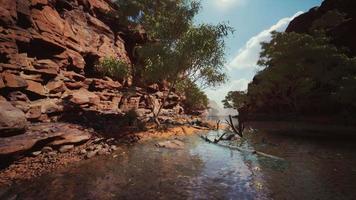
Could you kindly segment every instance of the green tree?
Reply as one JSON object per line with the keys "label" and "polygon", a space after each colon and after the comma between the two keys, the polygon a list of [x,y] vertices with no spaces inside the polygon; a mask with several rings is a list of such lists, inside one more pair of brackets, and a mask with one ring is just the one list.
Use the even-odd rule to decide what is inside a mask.
{"label": "green tree", "polygon": [[147,32],[149,40],[147,44],[137,47],[138,60],[135,64],[135,75],[148,82],[154,82],[166,80],[170,82],[170,87],[168,93],[161,104],[156,113],[154,113],[156,122],[158,123],[157,118],[167,98],[178,82],[188,82],[197,85],[201,88],[216,86],[222,83],[226,80],[226,75],[223,70],[225,60],[224,55],[225,45],[224,38],[233,32],[232,28],[224,24],[213,25],[207,24],[195,25],[193,19],[198,12],[201,4],[197,1],[187,0],[170,1],[172,0],[153,1],[149,0],[138,0],[130,1],[118,0],[116,3],[125,10],[122,17],[128,24],[135,25],[142,25]]}
{"label": "green tree", "polygon": [[[192,26],[187,32],[175,41],[175,45],[162,46],[164,48],[152,48],[150,47],[146,49],[146,67],[144,73],[147,80],[167,80],[171,83],[168,95],[178,82],[189,80],[191,82],[195,84],[199,84],[200,88],[213,87],[225,82],[226,78],[226,75],[223,70],[225,60],[224,59],[224,52],[225,46],[224,41],[224,37],[228,35],[231,30],[228,26],[221,24],[216,26],[210,25],[202,25],[195,27]],[[165,101],[164,97],[163,103],[156,114],[158,116]]]}
{"label": "green tree", "polygon": [[222,102],[224,106],[224,108],[232,108],[237,110],[246,105],[247,101],[247,93],[243,91],[230,91]]}
{"label": "green tree", "polygon": [[184,105],[186,110],[190,112],[198,110],[203,110],[208,108],[209,100],[207,96],[196,84],[189,81],[190,80],[186,80],[177,84],[177,90],[185,95]]}
{"label": "green tree", "polygon": [[250,106],[258,112],[284,112],[307,113],[333,113],[343,109],[346,104],[352,102],[355,98],[355,88],[352,83],[355,83],[356,68],[355,59],[347,57],[344,51],[335,47],[324,34],[311,35],[294,33],[279,33],[273,32],[271,41],[267,43],[262,43],[262,50],[258,64],[263,67],[263,70],[259,71],[248,88],[247,101]]}

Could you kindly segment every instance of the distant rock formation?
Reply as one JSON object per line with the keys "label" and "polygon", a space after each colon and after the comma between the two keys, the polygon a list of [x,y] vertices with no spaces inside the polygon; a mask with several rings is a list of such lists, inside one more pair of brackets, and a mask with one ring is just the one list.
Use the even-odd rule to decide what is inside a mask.
{"label": "distant rock formation", "polygon": [[292,20],[288,27],[287,26],[286,32],[310,33],[314,30],[322,29],[326,31],[327,35],[331,37],[333,43],[340,47],[347,47],[350,51],[350,56],[356,56],[356,36],[355,38],[356,30],[356,1],[352,0],[325,0],[320,7],[316,7],[301,15]]}

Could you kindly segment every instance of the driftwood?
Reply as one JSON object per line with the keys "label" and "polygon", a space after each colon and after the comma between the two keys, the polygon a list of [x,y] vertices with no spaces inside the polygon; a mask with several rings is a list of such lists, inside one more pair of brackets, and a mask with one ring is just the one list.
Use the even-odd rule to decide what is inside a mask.
{"label": "driftwood", "polygon": [[[224,132],[222,135],[217,138],[213,139],[215,140],[211,140],[206,136],[200,135],[201,138],[206,141],[210,143],[212,143],[222,147],[240,151],[258,155],[266,157],[277,160],[283,160],[285,159],[276,156],[261,152],[252,150],[243,149],[239,147],[219,143],[220,141],[225,140],[231,140],[236,134],[238,135],[242,138],[243,137],[244,125],[242,117],[238,116],[237,119],[238,123],[237,127],[234,125],[231,114],[227,120],[226,121],[226,122],[233,131],[235,134],[232,134],[226,138],[224,138],[228,132]],[[221,122],[219,119],[217,122],[217,130],[219,130],[219,126]]]}
{"label": "driftwood", "polygon": [[[200,135],[201,138],[206,141],[222,147],[231,149],[232,150],[237,150],[237,151],[249,153],[258,155],[273,159],[278,160],[283,160],[285,159],[276,156],[265,153],[259,151],[251,150],[244,149],[236,146],[227,145],[218,143],[220,141],[217,141],[217,143],[215,138],[214,141],[210,140],[207,136],[204,136]],[[225,132],[223,135],[226,134]]]}
{"label": "driftwood", "polygon": [[232,117],[233,116],[229,115],[229,119],[227,120],[226,121],[226,122],[234,132],[236,134],[240,136],[241,137],[243,137],[244,124],[240,118],[239,117],[237,118],[238,122],[238,126],[236,129],[236,127],[233,123]]}

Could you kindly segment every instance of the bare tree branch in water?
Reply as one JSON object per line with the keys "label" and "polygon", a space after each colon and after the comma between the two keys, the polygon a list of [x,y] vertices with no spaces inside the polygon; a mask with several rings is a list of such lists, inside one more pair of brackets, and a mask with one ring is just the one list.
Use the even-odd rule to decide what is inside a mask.
{"label": "bare tree branch in water", "polygon": [[226,120],[227,123],[234,132],[234,133],[238,135],[242,138],[243,136],[244,125],[240,117],[237,117],[238,125],[237,129],[236,127],[233,123],[232,117],[233,116],[229,115],[229,120]]}
{"label": "bare tree branch in water", "polygon": [[[258,155],[269,158],[277,160],[284,160],[284,159],[273,155],[258,151],[245,149],[241,148],[237,146],[228,145],[226,144],[222,144],[218,143],[218,142],[223,139],[218,139],[211,140],[206,136],[200,135],[201,138],[206,141],[206,142],[215,144],[222,147],[231,149],[232,150],[236,150],[241,152],[245,152]],[[220,137],[221,138],[226,134],[226,132]]]}

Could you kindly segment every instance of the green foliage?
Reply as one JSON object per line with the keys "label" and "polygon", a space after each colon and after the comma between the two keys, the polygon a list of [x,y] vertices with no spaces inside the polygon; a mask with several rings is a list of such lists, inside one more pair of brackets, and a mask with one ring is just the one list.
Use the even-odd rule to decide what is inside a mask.
{"label": "green foliage", "polygon": [[[146,32],[148,37],[147,43],[135,47],[137,58],[134,64],[134,80],[143,80],[147,83],[156,82],[166,80],[171,83],[171,87],[169,91],[179,83],[184,83],[188,86],[183,89],[187,97],[186,104],[189,109],[206,108],[208,103],[208,99],[201,89],[207,87],[213,87],[225,82],[228,76],[224,73],[225,53],[225,39],[234,29],[223,23],[216,25],[204,24],[196,25],[193,20],[200,8],[200,2],[193,0],[162,0],[158,1],[146,0],[117,0],[116,3],[121,9],[119,15],[123,24],[127,24],[131,27],[142,26]],[[159,115],[160,108],[157,114],[154,115]]]}
{"label": "green foliage", "polygon": [[115,1],[122,9],[122,18],[128,23],[132,25],[142,25],[150,38],[150,42],[142,46],[136,48],[139,57],[136,66],[136,75],[145,79],[149,82],[161,80],[166,80],[173,82],[180,80],[188,79],[205,87],[214,86],[222,83],[226,80],[226,76],[223,71],[224,59],[224,51],[225,47],[224,38],[233,31],[232,28],[224,24],[214,25],[205,24],[199,25],[194,25],[193,20],[200,8],[200,2],[192,0],[180,0],[176,1],[166,0],[159,1],[143,0],[134,0],[132,1],[120,0]]}
{"label": "green foliage", "polygon": [[223,24],[215,26],[211,25],[202,25],[195,27],[192,26],[188,31],[174,41],[174,43],[162,43],[155,45],[147,46],[141,50],[141,55],[146,58],[145,77],[149,80],[161,80],[165,79],[174,81],[175,80],[184,80],[188,79],[195,83],[199,82],[201,87],[205,87],[216,86],[222,83],[226,80],[226,75],[223,71],[224,63],[225,62],[224,55],[225,44],[223,39],[231,30],[231,28]]}
{"label": "green foliage", "polygon": [[96,66],[96,71],[99,73],[103,76],[107,76],[115,80],[119,80],[121,81],[128,77],[129,75],[129,65],[126,63],[111,57],[109,58],[105,58],[97,65]]}
{"label": "green foliage", "polygon": [[[356,110],[355,100],[356,84],[356,65],[355,58],[350,58],[341,50],[332,45],[327,37],[323,34],[313,35],[293,33],[279,33],[273,32],[272,39],[269,43],[262,43],[262,50],[258,64],[263,68],[254,78],[252,83],[249,84],[246,103],[252,111],[257,112],[285,113],[289,112],[310,114],[323,113],[334,113],[346,110]],[[244,100],[239,94],[235,98],[232,93],[227,96],[226,106],[235,107],[235,101],[237,105]]]}
{"label": "green foliage", "polygon": [[186,0],[174,0],[176,1],[168,0],[153,1],[151,0],[116,0],[115,3],[120,7],[119,12],[119,19],[121,19],[123,23],[132,26],[140,25],[144,27],[150,37],[155,40],[166,41],[173,40],[178,37],[182,34],[188,29],[191,24],[194,17],[198,12],[200,8],[200,4],[198,1]]}
{"label": "green foliage", "polygon": [[237,110],[242,107],[246,105],[247,97],[247,93],[243,91],[230,91],[222,102],[223,102],[224,108],[232,108]]}
{"label": "green foliage", "polygon": [[177,88],[178,92],[183,93],[186,97],[184,102],[185,108],[189,111],[199,110],[203,110],[208,108],[209,100],[206,94],[194,83],[188,80],[184,80],[186,81],[182,81],[177,84]]}

